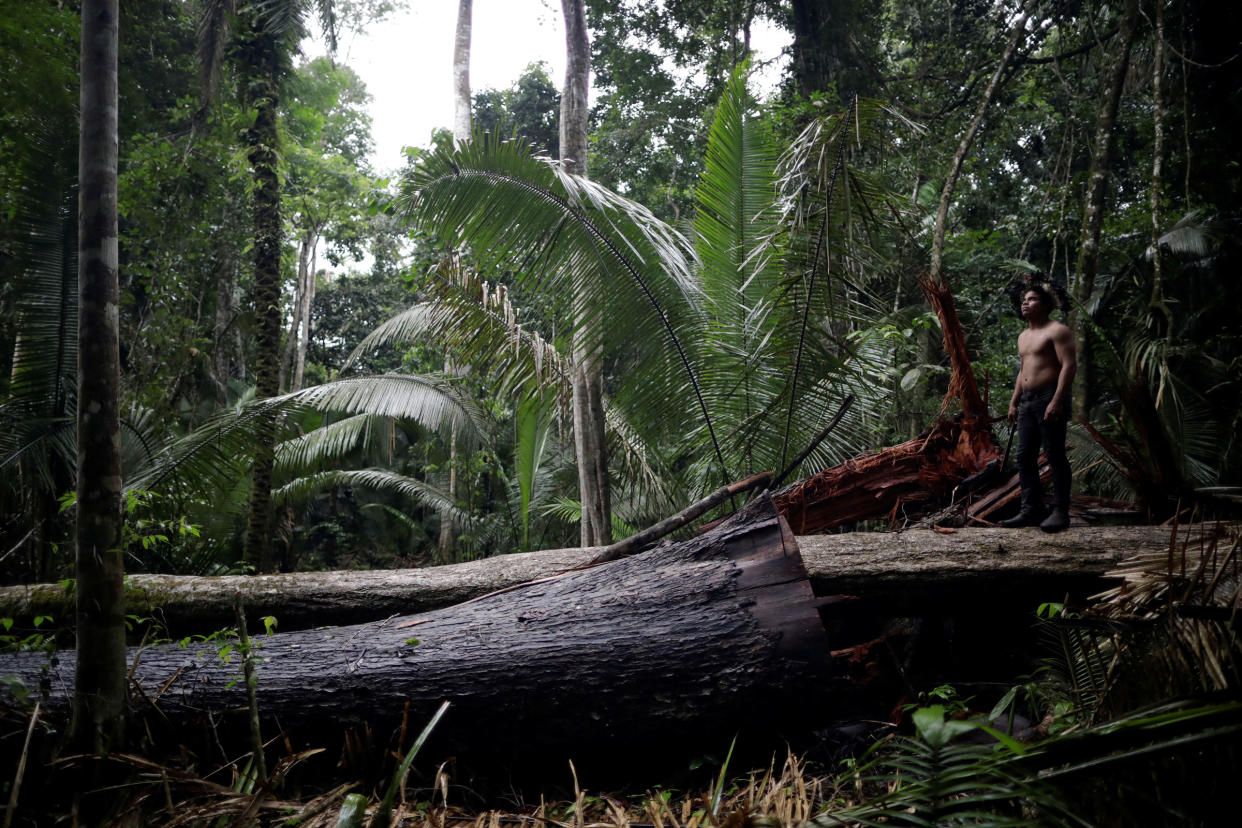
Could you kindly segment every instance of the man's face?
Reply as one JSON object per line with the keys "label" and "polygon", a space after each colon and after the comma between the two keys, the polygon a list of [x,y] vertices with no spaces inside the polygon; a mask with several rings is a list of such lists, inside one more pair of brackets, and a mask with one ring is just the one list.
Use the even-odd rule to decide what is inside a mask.
{"label": "man's face", "polygon": [[1022,296],[1020,306],[1021,314],[1024,319],[1030,319],[1032,315],[1041,316],[1048,314],[1041,295],[1037,292],[1032,290],[1024,292]]}

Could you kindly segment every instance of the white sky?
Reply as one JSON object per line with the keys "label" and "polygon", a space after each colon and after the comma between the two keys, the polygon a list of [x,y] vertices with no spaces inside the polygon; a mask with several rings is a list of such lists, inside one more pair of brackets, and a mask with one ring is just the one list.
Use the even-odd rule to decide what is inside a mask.
{"label": "white sky", "polygon": [[[378,172],[392,171],[403,164],[402,146],[428,146],[433,129],[452,127],[452,59],[458,0],[408,0],[408,6],[361,36],[346,32],[338,44],[337,61],[351,67],[362,79],[373,98],[371,112],[375,151],[371,161]],[[562,86],[565,68],[565,46],[559,0],[473,0],[470,80],[473,93],[486,88],[504,89],[512,85],[529,64],[542,60],[548,64],[550,77],[558,89]],[[752,33],[752,46],[762,59],[777,55],[790,36],[762,24]],[[754,89],[771,88],[779,66],[755,84]],[[303,49],[308,54],[321,54],[324,48],[308,42]]]}

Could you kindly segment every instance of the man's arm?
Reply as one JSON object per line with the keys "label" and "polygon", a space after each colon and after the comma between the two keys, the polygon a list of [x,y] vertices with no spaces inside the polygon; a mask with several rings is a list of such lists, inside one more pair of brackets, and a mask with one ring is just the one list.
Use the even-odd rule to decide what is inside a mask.
{"label": "man's arm", "polygon": [[1019,353],[1019,369],[1016,376],[1014,390],[1009,404],[1008,415],[1008,420],[1013,423],[1017,418],[1017,407],[1021,391],[1022,365],[1022,357]]}
{"label": "man's arm", "polygon": [[1060,365],[1056,389],[1044,415],[1045,419],[1052,420],[1058,419],[1065,413],[1066,407],[1063,402],[1070,392],[1076,371],[1076,349],[1072,332],[1067,326],[1061,325],[1053,333],[1052,339],[1057,359]]}

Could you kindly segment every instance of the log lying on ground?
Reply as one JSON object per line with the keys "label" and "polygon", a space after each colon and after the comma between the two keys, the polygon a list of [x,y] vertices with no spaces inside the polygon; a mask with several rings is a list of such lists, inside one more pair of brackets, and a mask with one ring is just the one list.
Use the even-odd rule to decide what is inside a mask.
{"label": "log lying on ground", "polygon": [[[848,593],[880,601],[898,597],[935,604],[947,588],[979,592],[1040,581],[1055,590],[1085,582],[1090,591],[1101,587],[1104,574],[1126,557],[1167,548],[1172,532],[1167,526],[1079,527],[1051,537],[1035,529],[965,529],[946,535],[929,530],[805,536],[797,538],[813,585],[819,594]],[[128,613],[163,618],[173,635],[204,634],[232,625],[234,599],[240,595],[253,622],[265,615],[276,616],[281,630],[356,623],[439,608],[586,565],[601,548],[551,550],[495,557],[456,565],[416,569],[205,577],[157,575],[131,575]],[[17,618],[19,626],[28,626],[33,615],[49,615],[57,619],[72,617],[72,594],[58,584],[0,587],[0,617]],[[1182,527],[1197,536],[1212,530],[1212,526]]]}
{"label": "log lying on ground", "polygon": [[[275,616],[282,630],[304,629],[313,626],[355,624],[401,614],[412,614],[450,606],[492,592],[553,575],[587,564],[598,549],[567,548],[500,556],[445,566],[411,569],[282,573],[269,575],[199,576],[140,574],[126,576],[127,614],[159,620],[174,635],[205,634],[233,625],[233,603],[240,597],[252,622],[263,616]],[[0,587],[0,617],[14,618],[20,626],[27,626],[35,616],[49,616],[56,620],[73,618],[73,591],[60,583]]]}
{"label": "log lying on ground", "polygon": [[977,604],[1007,602],[1019,596],[1059,602],[1067,593],[1084,598],[1118,582],[1108,574],[1133,557],[1166,551],[1173,542],[1177,548],[1201,549],[1222,532],[1237,532],[1237,525],[1193,524],[1174,529],[1164,526],[1077,527],[1053,536],[1036,529],[960,529],[944,533],[932,530],[910,530],[898,533],[857,533],[798,537],[803,558],[817,592],[852,594],[884,607],[889,614],[951,613],[965,602]]}
{"label": "log lying on ground", "polygon": [[[263,715],[294,728],[367,722],[379,728],[396,726],[408,701],[411,721],[426,720],[444,698],[454,703],[441,727],[452,749],[572,747],[577,744],[635,745],[651,740],[733,733],[738,722],[775,722],[792,712],[788,699],[818,699],[828,669],[830,648],[794,538],[782,518],[771,516],[762,522],[725,527],[696,539],[441,610],[364,625],[259,636],[258,705]],[[171,722],[235,715],[245,705],[238,662],[220,664],[214,644],[183,648],[171,643],[130,653],[138,707],[153,706]],[[0,675],[14,675],[33,688],[48,662],[42,653],[0,655]],[[44,708],[63,712],[73,680],[73,654],[65,652],[49,674],[51,695]],[[0,698],[13,705],[7,689]]]}

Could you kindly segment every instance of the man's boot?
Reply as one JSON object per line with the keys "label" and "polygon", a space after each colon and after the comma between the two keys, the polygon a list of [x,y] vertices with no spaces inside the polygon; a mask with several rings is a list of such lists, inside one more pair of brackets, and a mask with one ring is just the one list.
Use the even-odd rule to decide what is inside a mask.
{"label": "man's boot", "polygon": [[1041,529],[1045,532],[1054,533],[1059,532],[1069,527],[1069,519],[1067,507],[1054,507],[1047,518],[1039,524]]}
{"label": "man's boot", "polygon": [[1017,515],[1008,519],[1000,521],[999,525],[1006,528],[1017,528],[1041,525],[1041,521],[1044,517],[1045,513],[1042,507],[1029,505],[1023,505]]}

